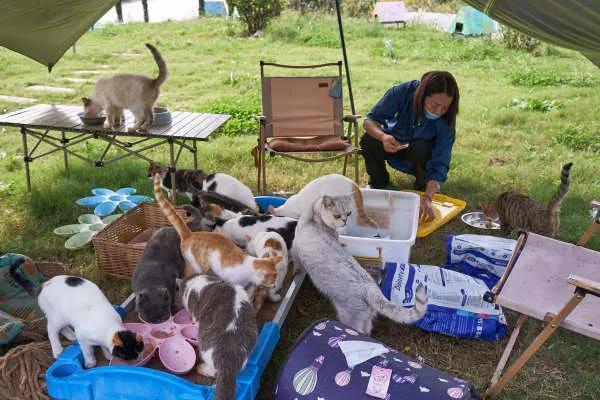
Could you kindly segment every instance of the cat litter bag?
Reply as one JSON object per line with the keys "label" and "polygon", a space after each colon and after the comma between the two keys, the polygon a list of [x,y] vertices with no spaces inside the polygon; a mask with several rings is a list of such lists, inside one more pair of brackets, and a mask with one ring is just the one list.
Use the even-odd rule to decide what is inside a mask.
{"label": "cat litter bag", "polygon": [[414,305],[414,294],[418,284],[422,283],[426,286],[428,300],[427,311],[424,317],[418,321],[415,325],[427,331],[435,332],[451,336],[481,339],[492,342],[500,340],[506,332],[506,321],[501,307],[485,300],[489,297],[489,289],[482,280],[460,273],[435,266],[410,264],[386,263],[385,268],[385,277],[380,286],[385,297],[395,304],[406,306]]}
{"label": "cat litter bag", "polygon": [[515,240],[492,236],[468,234],[461,235],[450,235],[446,240],[446,244],[447,256],[444,267],[450,269],[481,279],[490,289],[494,286],[502,275],[514,250],[516,244]]}
{"label": "cat litter bag", "polygon": [[409,399],[414,400],[480,399],[473,387],[469,383],[411,359],[405,355],[388,347],[372,338],[358,333],[336,321],[324,320],[313,324],[299,338],[281,369],[274,395],[274,400],[370,400],[378,399],[391,400]]}

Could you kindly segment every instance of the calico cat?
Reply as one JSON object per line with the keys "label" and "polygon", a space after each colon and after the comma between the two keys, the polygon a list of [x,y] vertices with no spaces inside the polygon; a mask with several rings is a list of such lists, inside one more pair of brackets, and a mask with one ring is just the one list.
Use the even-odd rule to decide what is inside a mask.
{"label": "calico cat", "polygon": [[165,215],[177,232],[181,239],[180,250],[186,264],[184,271],[184,276],[189,276],[193,274],[210,270],[223,279],[231,283],[245,286],[249,284],[272,287],[277,278],[276,266],[281,261],[281,257],[272,257],[264,259],[259,259],[246,254],[230,239],[224,234],[213,232],[192,232],[189,228],[176,213],[172,204],[163,197],[160,184],[160,175],[156,173],[154,181],[154,191],[157,202]]}
{"label": "calico cat", "polygon": [[421,284],[417,287],[415,295],[415,305],[411,310],[395,305],[387,300],[372,277],[343,247],[338,240],[337,229],[345,226],[349,215],[352,201],[350,195],[333,197],[325,195],[318,198],[312,206],[305,209],[297,226],[294,246],[291,251],[294,265],[303,268],[309,275],[313,283],[334,305],[340,322],[368,335],[372,329],[372,322],[378,312],[398,323],[413,323],[423,316],[427,308],[425,290]]}
{"label": "calico cat", "polygon": [[[10,266],[9,271],[12,278],[30,294],[36,298],[39,306],[46,316],[47,322],[47,331],[54,358],[58,358],[63,350],[59,337],[59,331],[69,339],[78,341],[83,355],[85,368],[90,368],[96,365],[93,346],[100,346],[106,359],[110,360],[114,356],[127,360],[137,359],[144,348],[143,339],[140,335],[125,329],[121,318],[99,288],[93,283],[80,277],[60,275],[56,276],[45,282],[39,287],[34,287],[31,281],[22,275],[18,269],[26,258],[20,258]],[[74,329],[74,337],[70,333],[69,326]]]}
{"label": "calico cat", "polygon": [[377,229],[379,228],[378,224],[371,218],[367,214],[364,208],[363,198],[360,189],[354,181],[342,175],[336,174],[328,174],[320,177],[308,183],[301,191],[287,199],[285,203],[281,206],[276,208],[270,207],[268,213],[278,216],[285,216],[298,219],[305,209],[310,208],[318,198],[324,195],[334,196],[341,195],[352,194],[360,220]]}
{"label": "calico cat", "polygon": [[[218,204],[226,209],[246,214],[257,215],[258,209],[254,197],[250,189],[234,177],[221,173],[206,174],[201,170],[180,169],[175,171],[175,181],[177,192],[183,193],[189,198],[193,205],[197,207],[204,203],[213,203]],[[161,187],[166,190],[171,190],[171,175],[169,169],[158,164],[150,164],[148,171],[148,176],[151,180],[157,173],[161,175]]]}
{"label": "calico cat", "polygon": [[[174,310],[176,297],[176,279],[183,277],[185,262],[179,250],[180,238],[173,226],[167,226],[155,232],[147,243],[134,271],[132,279],[132,287],[135,294],[135,308],[138,315],[142,320],[151,323],[158,323],[163,322],[169,318]],[[191,231],[205,231],[210,229],[204,223],[203,213],[191,206],[183,205],[185,209],[192,218],[187,224]]]}
{"label": "calico cat", "polygon": [[573,163],[568,163],[563,166],[561,176],[561,182],[547,206],[525,195],[512,191],[503,192],[494,200],[486,204],[482,204],[483,212],[488,220],[492,220],[499,219],[503,229],[508,234],[514,229],[521,229],[542,235],[554,237],[558,231],[560,226],[560,206],[563,200],[569,191],[570,185],[569,173]]}
{"label": "calico cat", "polygon": [[161,85],[166,81],[168,73],[166,63],[157,49],[153,46],[147,43],[146,47],[150,50],[158,66],[159,72],[158,76],[154,78],[136,74],[121,74],[108,78],[99,79],[96,84],[94,94],[89,97],[83,97],[84,113],[88,116],[94,116],[105,110],[107,118],[107,128],[114,128],[120,126],[124,109],[129,109],[135,117],[135,125],[129,128],[129,131],[145,131],[153,122],[154,115],[153,111],[154,105],[159,96]]}
{"label": "calico cat", "polygon": [[197,367],[198,374],[216,378],[214,396],[215,400],[234,400],[236,390],[236,377],[239,371],[244,368],[250,353],[256,342],[257,334],[257,325],[248,296],[241,286],[231,284],[212,276],[196,274],[185,279],[181,284],[182,300],[183,304],[199,327],[197,340],[200,357],[204,362]]}
{"label": "calico cat", "polygon": [[[275,232],[272,231],[268,232],[260,232],[252,238],[246,237],[247,243],[246,250],[251,255],[260,258],[265,258],[277,256],[281,256],[282,260],[277,265],[277,278],[274,287],[269,289],[269,297],[271,301],[276,302],[281,301],[281,296],[277,293],[281,288],[287,273],[289,264],[287,246],[282,236]],[[255,298],[255,306],[261,301]]]}

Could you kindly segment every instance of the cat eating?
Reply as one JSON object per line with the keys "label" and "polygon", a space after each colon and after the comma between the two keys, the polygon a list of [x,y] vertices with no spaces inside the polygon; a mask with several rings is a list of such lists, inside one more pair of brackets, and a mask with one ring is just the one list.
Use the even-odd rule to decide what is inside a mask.
{"label": "cat eating", "polygon": [[135,117],[135,125],[129,129],[130,132],[141,131],[146,131],[153,122],[154,116],[153,111],[154,105],[160,94],[160,88],[167,78],[168,73],[166,64],[159,51],[153,46],[147,43],[146,45],[152,54],[158,66],[159,73],[156,79],[137,74],[121,74],[108,78],[99,79],[95,87],[94,94],[89,97],[82,97],[85,116],[92,117],[98,115],[104,110],[107,117],[107,127],[111,129],[120,126],[124,109],[129,109]]}
{"label": "cat eating", "polygon": [[[26,258],[20,258],[13,263],[9,270],[11,277],[31,295],[35,297],[47,320],[47,331],[54,358],[58,358],[63,350],[59,337],[59,332],[70,340],[77,340],[80,346],[86,368],[93,368],[96,364],[93,346],[100,346],[106,359],[110,360],[114,356],[127,360],[137,359],[143,351],[144,345],[143,339],[140,335],[125,329],[121,318],[98,287],[93,283],[80,277],[60,275],[52,278],[44,283],[38,288],[34,287],[31,281],[24,276],[17,270]],[[68,327],[74,328],[74,337]]]}
{"label": "cat eating", "polygon": [[231,284],[212,276],[197,274],[187,278],[181,282],[182,303],[198,326],[198,351],[203,362],[196,368],[199,374],[211,377],[216,377],[214,396],[215,400],[234,400],[236,391],[236,378],[239,371],[244,368],[250,353],[256,342],[257,334],[257,326],[248,296],[241,286]]}
{"label": "cat eating", "polygon": [[[229,210],[246,214],[257,215],[258,209],[252,192],[248,187],[232,176],[222,173],[214,173],[207,175],[202,170],[180,169],[175,171],[175,185],[177,192],[183,193],[189,198],[193,205],[197,207],[204,203],[215,203]],[[166,190],[172,190],[170,169],[157,164],[150,164],[148,171],[148,176],[151,180],[158,173],[161,177],[161,187]]]}
{"label": "cat eating", "polygon": [[568,163],[563,166],[561,176],[561,182],[549,203],[545,205],[526,195],[512,191],[507,191],[500,194],[492,201],[486,204],[480,204],[488,222],[499,219],[503,230],[508,234],[514,229],[521,229],[542,235],[553,237],[557,234],[560,226],[560,207],[570,188],[570,183],[569,174],[573,163]]}
{"label": "cat eating", "polygon": [[283,257],[257,258],[247,255],[230,239],[224,234],[213,232],[192,232],[190,229],[176,213],[172,204],[162,196],[160,175],[156,173],[154,181],[154,191],[156,199],[161,209],[180,237],[180,248],[181,254],[186,262],[184,276],[189,276],[195,273],[202,273],[210,270],[223,279],[231,283],[245,286],[252,284],[259,286],[273,287],[277,277],[277,265]]}
{"label": "cat eating", "polygon": [[294,266],[305,270],[318,290],[332,302],[336,310],[338,321],[369,336],[372,329],[372,322],[378,313],[400,323],[412,323],[423,317],[427,307],[425,291],[423,285],[418,286],[414,295],[415,305],[410,310],[394,304],[386,299],[370,274],[346,251],[338,240],[337,229],[344,227],[350,214],[352,200],[350,196],[324,196],[317,198],[312,207],[306,207],[297,225],[294,246],[291,251]]}
{"label": "cat eating", "polygon": [[[176,290],[176,279],[183,277],[185,262],[179,250],[180,238],[173,226],[167,226],[155,232],[147,243],[134,271],[132,279],[132,287],[136,296],[135,308],[141,320],[151,323],[158,323],[166,321],[171,315],[175,308]],[[203,224],[204,220],[201,211],[185,204],[184,208],[193,219],[186,224],[193,231],[202,231],[209,229]]]}

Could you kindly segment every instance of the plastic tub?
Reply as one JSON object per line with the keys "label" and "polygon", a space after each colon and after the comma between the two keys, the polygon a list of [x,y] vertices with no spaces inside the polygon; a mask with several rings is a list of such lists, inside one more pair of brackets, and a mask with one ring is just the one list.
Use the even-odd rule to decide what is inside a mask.
{"label": "plastic tub", "polygon": [[340,233],[340,242],[344,244],[349,253],[356,257],[372,258],[380,257],[386,262],[408,263],[411,249],[415,242],[418,225],[419,197],[416,193],[371,189],[363,189],[362,191],[366,211],[380,224],[381,228],[378,230],[363,223],[357,224],[357,213],[353,213],[350,217],[350,221]]}

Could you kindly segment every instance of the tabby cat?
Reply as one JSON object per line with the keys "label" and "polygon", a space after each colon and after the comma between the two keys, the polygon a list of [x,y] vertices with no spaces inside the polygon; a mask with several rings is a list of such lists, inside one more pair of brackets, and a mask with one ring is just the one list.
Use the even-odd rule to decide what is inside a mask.
{"label": "tabby cat", "polygon": [[181,238],[180,248],[181,254],[186,262],[184,276],[189,276],[195,273],[205,272],[209,269],[221,278],[231,283],[244,286],[251,284],[260,286],[273,287],[277,278],[277,265],[283,257],[258,258],[252,257],[243,252],[235,243],[224,234],[213,232],[193,232],[176,213],[172,204],[163,197],[161,190],[161,180],[160,175],[156,173],[154,181],[154,191],[156,199],[160,207]]}
{"label": "tabby cat", "polygon": [[517,192],[511,191],[503,192],[494,200],[486,204],[482,204],[483,211],[488,221],[499,219],[503,230],[508,234],[514,229],[521,229],[542,235],[554,237],[559,230],[560,222],[560,206],[563,200],[569,191],[570,183],[569,175],[571,167],[573,163],[567,163],[562,167],[561,182],[548,205],[544,205],[528,196]]}
{"label": "tabby cat", "polygon": [[399,323],[413,323],[423,316],[427,308],[425,290],[421,284],[417,287],[415,295],[415,307],[408,309],[394,304],[387,300],[372,277],[344,248],[338,240],[337,229],[344,227],[350,214],[351,202],[351,195],[334,197],[325,195],[318,198],[312,207],[306,207],[298,223],[296,231],[294,246],[290,251],[294,264],[305,270],[318,290],[332,302],[336,310],[338,320],[344,324],[367,335],[371,332],[373,319],[379,313]]}
{"label": "tabby cat", "polygon": [[94,94],[89,97],[83,97],[84,113],[88,116],[95,116],[103,110],[106,111],[108,128],[113,128],[121,125],[121,119],[124,109],[129,109],[135,117],[135,125],[128,131],[146,131],[153,122],[154,116],[153,112],[154,104],[159,97],[161,85],[166,81],[168,73],[166,63],[157,49],[149,44],[145,45],[151,52],[158,66],[159,73],[156,79],[137,74],[121,74],[108,78],[100,78],[96,84]]}

